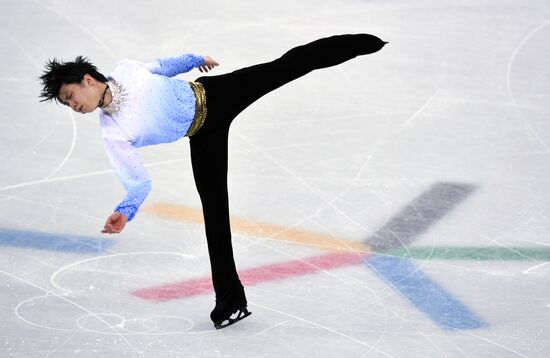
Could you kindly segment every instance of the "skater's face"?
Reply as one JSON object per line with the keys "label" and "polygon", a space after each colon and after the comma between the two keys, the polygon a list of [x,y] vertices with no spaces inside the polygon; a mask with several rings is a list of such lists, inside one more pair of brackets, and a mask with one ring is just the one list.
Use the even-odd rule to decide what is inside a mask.
{"label": "skater's face", "polygon": [[103,93],[104,85],[103,83],[86,74],[80,83],[63,84],[59,91],[58,97],[61,103],[70,107],[76,112],[83,113],[89,113],[94,111],[97,107]]}

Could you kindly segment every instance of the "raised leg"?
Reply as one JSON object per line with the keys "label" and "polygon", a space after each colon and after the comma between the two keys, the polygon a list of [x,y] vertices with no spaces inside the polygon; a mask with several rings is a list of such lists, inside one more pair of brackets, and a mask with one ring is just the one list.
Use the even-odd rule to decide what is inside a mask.
{"label": "raised leg", "polygon": [[241,69],[224,75],[205,77],[198,79],[205,85],[207,92],[208,111],[213,110],[223,109],[224,119],[231,122],[239,113],[255,101],[270,92],[314,70],[334,66],[342,63],[358,56],[378,52],[386,43],[377,37],[369,34],[348,34],[334,36],[317,40],[307,44],[292,49],[279,58],[273,61]]}

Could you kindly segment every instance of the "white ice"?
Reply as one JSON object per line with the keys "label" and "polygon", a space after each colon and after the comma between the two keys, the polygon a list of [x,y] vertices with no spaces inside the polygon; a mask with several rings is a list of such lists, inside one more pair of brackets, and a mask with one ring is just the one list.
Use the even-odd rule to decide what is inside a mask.
{"label": "white ice", "polygon": [[[37,79],[49,57],[67,60],[85,54],[106,74],[122,59],[149,60],[188,52],[209,55],[222,64],[213,73],[222,73],[276,58],[290,48],[330,34],[369,32],[391,43],[381,51],[304,77],[261,99],[237,118],[231,130],[229,179],[231,210],[235,217],[362,243],[417,197],[438,182],[476,185],[475,191],[406,247],[439,248],[443,247],[500,248],[502,252],[532,247],[548,253],[550,225],[550,2],[541,0],[387,1],[340,0],[268,1],[134,1],[2,0],[0,18],[0,169],[0,357],[106,357],[548,357],[550,353],[550,255],[522,260],[490,260],[421,258],[412,260],[415,266],[488,324],[482,328],[448,330],[441,327],[365,265],[351,265],[246,287],[252,316],[225,330],[215,332],[208,316],[215,302],[212,293],[157,303],[131,295],[132,291],[209,276],[209,266],[203,227],[192,220],[170,220],[142,211],[121,235],[106,237],[99,233],[107,216],[124,195],[102,149],[97,114],[77,115],[62,106],[39,102],[40,85]],[[187,140],[140,150],[154,183],[145,207],[165,203],[201,209],[192,178]],[[233,240],[239,270],[327,254],[332,251],[236,231]],[[103,251],[67,252],[56,238],[71,242],[106,243]],[[189,81],[201,75],[197,71],[180,76]]]}

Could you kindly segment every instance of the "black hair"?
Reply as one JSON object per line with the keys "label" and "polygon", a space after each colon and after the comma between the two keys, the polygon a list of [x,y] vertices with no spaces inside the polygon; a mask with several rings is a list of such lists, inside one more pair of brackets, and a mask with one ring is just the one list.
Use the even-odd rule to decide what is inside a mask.
{"label": "black hair", "polygon": [[108,81],[104,75],[97,71],[96,66],[91,63],[86,57],[79,56],[73,61],[61,62],[54,58],[53,60],[48,60],[45,66],[45,70],[39,78],[42,82],[43,88],[40,95],[41,101],[54,100],[57,102],[61,102],[59,95],[59,90],[63,84],[81,83],[85,74],[88,74],[95,79],[104,83]]}

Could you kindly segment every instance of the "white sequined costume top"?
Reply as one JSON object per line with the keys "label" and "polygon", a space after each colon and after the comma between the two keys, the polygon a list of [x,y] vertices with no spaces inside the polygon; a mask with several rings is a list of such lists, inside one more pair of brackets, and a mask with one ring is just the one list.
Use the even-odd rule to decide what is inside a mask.
{"label": "white sequined costume top", "polygon": [[109,159],[128,194],[118,206],[113,211],[122,213],[132,220],[151,189],[151,181],[137,153],[137,148],[149,145],[172,142],[184,137],[193,120],[195,109],[195,95],[188,82],[171,77],[204,64],[204,57],[187,54],[178,57],[158,59],[151,63],[146,64],[128,60],[121,61],[108,77],[108,82],[113,98],[110,105],[100,111],[100,122],[104,145]]}

